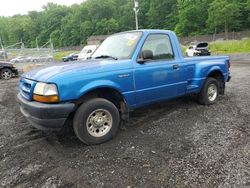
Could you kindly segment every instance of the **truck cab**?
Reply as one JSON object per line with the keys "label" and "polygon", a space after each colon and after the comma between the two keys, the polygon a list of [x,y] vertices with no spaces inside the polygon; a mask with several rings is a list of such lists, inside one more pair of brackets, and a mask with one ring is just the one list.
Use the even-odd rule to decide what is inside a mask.
{"label": "truck cab", "polygon": [[83,142],[87,144],[99,144],[107,141],[113,138],[118,131],[121,120],[128,120],[130,111],[140,107],[157,102],[191,94],[196,94],[200,104],[207,105],[215,104],[219,94],[224,94],[225,88],[225,83],[230,80],[230,75],[229,71],[230,65],[229,58],[225,56],[202,57],[184,58],[177,38],[174,32],[166,30],[139,30],[124,32],[112,35],[105,40],[94,53],[89,60],[72,64],[64,63],[44,68],[37,69],[23,75],[20,81],[20,92],[18,96],[21,111],[26,118],[30,121],[33,126],[43,130],[60,130],[68,119],[73,119],[73,126],[76,136]]}

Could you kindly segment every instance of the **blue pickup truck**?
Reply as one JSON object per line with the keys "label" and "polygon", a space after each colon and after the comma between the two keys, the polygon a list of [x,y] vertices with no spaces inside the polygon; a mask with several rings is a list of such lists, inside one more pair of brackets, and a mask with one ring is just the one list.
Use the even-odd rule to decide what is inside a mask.
{"label": "blue pickup truck", "polygon": [[184,58],[177,38],[174,32],[165,30],[140,30],[119,33],[111,36],[106,39],[95,52],[89,60],[73,63],[62,63],[32,71],[22,75],[19,86],[20,92],[17,97],[20,105],[21,112],[31,123],[35,127],[42,130],[61,130],[67,120],[73,120],[72,126],[77,137],[83,142],[87,144],[100,144],[113,138],[119,129],[121,120],[128,120],[130,111],[143,106],[157,102],[195,93],[200,104],[209,105],[214,104],[220,94],[223,95],[225,90],[225,83],[230,80],[230,74],[229,70],[230,66],[229,57],[221,56]]}

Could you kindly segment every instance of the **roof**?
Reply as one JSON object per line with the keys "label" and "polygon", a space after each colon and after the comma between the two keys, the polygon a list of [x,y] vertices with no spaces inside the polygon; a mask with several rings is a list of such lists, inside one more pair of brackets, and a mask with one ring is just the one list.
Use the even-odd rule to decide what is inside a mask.
{"label": "roof", "polygon": [[141,29],[139,30],[133,30],[121,32],[121,33],[132,32],[138,32],[151,33],[155,33],[170,32],[174,32],[169,30],[154,29]]}
{"label": "roof", "polygon": [[[173,32],[169,30],[150,29],[142,29],[140,30],[133,30],[120,32],[120,33],[135,32],[139,32],[137,31],[147,33],[153,33],[151,32],[156,33],[169,32]],[[111,35],[98,35],[96,36],[91,36],[87,39],[88,41],[95,40],[103,40],[107,38],[107,37]]]}

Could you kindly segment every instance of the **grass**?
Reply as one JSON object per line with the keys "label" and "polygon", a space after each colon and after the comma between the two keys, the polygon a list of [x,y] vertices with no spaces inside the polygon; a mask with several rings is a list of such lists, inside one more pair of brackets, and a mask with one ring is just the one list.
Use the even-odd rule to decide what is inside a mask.
{"label": "grass", "polygon": [[219,41],[210,43],[209,46],[209,47],[213,54],[228,54],[245,53],[250,53],[250,38],[246,38],[248,39],[237,40]]}
{"label": "grass", "polygon": [[63,57],[64,57],[72,53],[79,53],[79,51],[57,51],[59,52],[55,52],[53,58],[54,56],[54,60],[57,61],[61,61]]}
{"label": "grass", "polygon": [[[214,55],[220,55],[224,54],[226,55],[244,53],[250,53],[250,38],[246,38],[248,39],[237,40],[233,40],[217,41],[209,43],[209,49],[212,53]],[[182,51],[184,55],[188,46],[181,45]]]}

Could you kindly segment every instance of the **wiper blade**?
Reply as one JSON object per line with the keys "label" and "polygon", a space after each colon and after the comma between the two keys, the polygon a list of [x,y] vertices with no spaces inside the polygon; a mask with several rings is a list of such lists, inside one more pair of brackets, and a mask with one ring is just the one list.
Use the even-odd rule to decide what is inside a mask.
{"label": "wiper blade", "polygon": [[107,58],[111,58],[115,60],[119,60],[117,59],[119,58],[107,55],[103,55],[95,57],[95,59]]}

